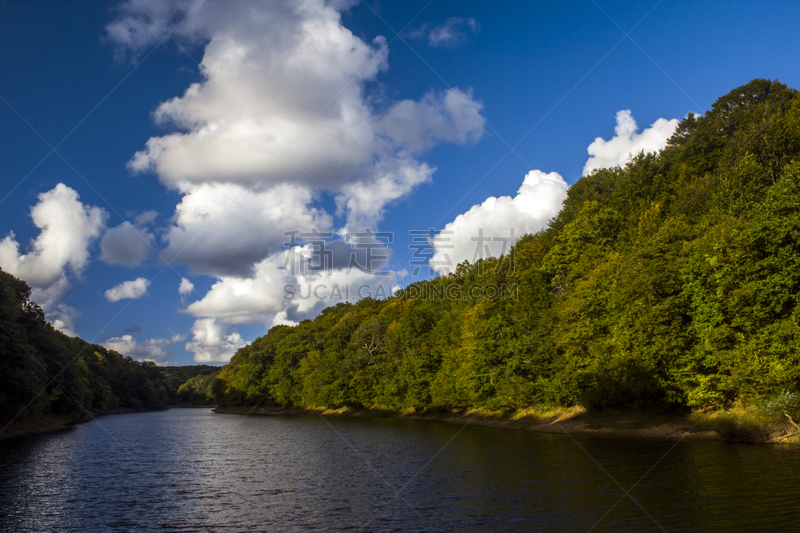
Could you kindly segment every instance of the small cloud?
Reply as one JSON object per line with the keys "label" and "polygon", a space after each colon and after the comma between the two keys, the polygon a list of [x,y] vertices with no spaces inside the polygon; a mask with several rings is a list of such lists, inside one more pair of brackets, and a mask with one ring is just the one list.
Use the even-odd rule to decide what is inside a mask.
{"label": "small cloud", "polygon": [[111,303],[122,299],[138,299],[147,294],[147,289],[150,283],[150,281],[144,278],[137,278],[136,280],[126,281],[106,291],[105,296]]}
{"label": "small cloud", "polygon": [[675,119],[668,120],[660,117],[648,128],[637,134],[638,126],[632,115],[630,110],[621,110],[616,115],[615,135],[607,141],[598,136],[590,145],[587,150],[590,156],[583,169],[583,175],[589,175],[593,169],[610,168],[627,164],[631,157],[643,152],[647,153],[655,152],[664,148],[667,141],[675,131],[679,121]]}
{"label": "small cloud", "polygon": [[133,325],[128,328],[125,328],[124,331],[126,333],[140,333],[142,330],[142,328],[136,325]]}
{"label": "small cloud", "polygon": [[190,294],[194,290],[194,286],[192,282],[186,278],[182,278],[178,290],[180,295],[184,296]]}
{"label": "small cloud", "polygon": [[143,228],[135,226],[126,220],[121,224],[106,231],[100,242],[101,254],[100,259],[107,263],[131,266],[139,266],[149,256],[153,253],[155,239],[152,233]]}
{"label": "small cloud", "polygon": [[485,119],[481,113],[483,107],[482,103],[474,100],[471,91],[464,92],[457,88],[452,88],[440,93],[429,92],[420,100],[403,100],[389,108],[378,125],[378,131],[394,141],[399,146],[411,153],[417,152],[431,148],[442,140],[456,144],[476,143],[484,133]]}
{"label": "small cloud", "polygon": [[434,47],[447,46],[456,46],[466,39],[465,27],[469,29],[475,35],[480,32],[480,25],[472,18],[451,17],[446,21],[444,25],[433,28],[428,35],[428,41],[429,45]]}
{"label": "small cloud", "polygon": [[104,348],[110,349],[138,360],[151,361],[164,364],[173,352],[165,349],[173,345],[177,342],[185,341],[185,336],[175,334],[170,339],[156,338],[151,338],[140,342],[134,339],[132,335],[126,335],[110,338],[103,343]]}
{"label": "small cloud", "polygon": [[412,39],[418,39],[423,38],[428,35],[430,26],[430,22],[424,22],[420,27],[413,29],[407,30],[406,36]]}
{"label": "small cloud", "polygon": [[157,212],[153,210],[147,210],[135,217],[135,223],[140,226],[143,226],[149,224],[155,220],[158,216]]}

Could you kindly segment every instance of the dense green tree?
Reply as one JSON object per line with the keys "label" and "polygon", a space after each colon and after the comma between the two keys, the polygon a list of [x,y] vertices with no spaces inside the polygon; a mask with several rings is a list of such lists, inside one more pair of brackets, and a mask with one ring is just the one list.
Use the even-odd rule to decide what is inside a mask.
{"label": "dense green tree", "polygon": [[69,337],[55,330],[46,320],[41,308],[30,300],[31,290],[24,282],[0,270],[0,426],[15,420],[35,419],[51,414],[74,414],[80,416],[112,409],[161,409],[178,401],[178,388],[182,382],[197,373],[206,373],[216,371],[214,367],[193,367],[180,370],[165,370],[150,362],[139,362],[103,347],[90,344],[76,337]]}

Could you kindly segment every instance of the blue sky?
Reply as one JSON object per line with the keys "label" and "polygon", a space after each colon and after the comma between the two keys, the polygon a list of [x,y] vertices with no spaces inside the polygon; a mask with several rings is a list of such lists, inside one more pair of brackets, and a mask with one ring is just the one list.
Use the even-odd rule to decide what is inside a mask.
{"label": "blue sky", "polygon": [[[410,229],[452,231],[430,249],[442,263],[471,259],[477,230],[496,236],[539,230],[558,210],[567,187],[592,168],[625,163],[628,153],[660,148],[679,118],[706,110],[718,97],[758,76],[800,87],[795,58],[800,56],[796,28],[800,7],[794,2],[506,2],[239,2],[138,0],[121,2],[0,2],[0,164],[0,267],[28,281],[51,320],[66,332],[160,364],[226,361],[240,345],[265,333],[271,325],[312,317],[329,303],[333,285],[376,289],[414,281]],[[285,231],[309,232],[313,226],[330,234],[323,246],[335,251],[332,272],[289,272],[286,253],[314,256],[314,247],[303,241],[291,252],[283,244]],[[393,233],[389,261],[371,266],[385,275],[345,268],[351,255],[363,264],[364,228]],[[302,291],[324,285],[320,298],[287,300],[286,284]]]}

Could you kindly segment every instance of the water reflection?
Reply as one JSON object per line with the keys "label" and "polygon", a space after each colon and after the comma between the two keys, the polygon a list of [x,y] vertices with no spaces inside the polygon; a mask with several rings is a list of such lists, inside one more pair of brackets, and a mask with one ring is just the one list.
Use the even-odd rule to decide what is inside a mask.
{"label": "water reflection", "polygon": [[[787,531],[795,527],[800,490],[799,451],[791,447],[731,445],[711,442],[682,442],[673,449],[670,442],[579,438],[476,427],[462,428],[429,422],[355,419],[322,419],[312,416],[247,417],[214,414],[207,410],[193,409],[106,417],[65,432],[0,442],[0,531],[481,531],[588,531],[642,531],[754,531]],[[634,485],[630,498],[620,498]]]}

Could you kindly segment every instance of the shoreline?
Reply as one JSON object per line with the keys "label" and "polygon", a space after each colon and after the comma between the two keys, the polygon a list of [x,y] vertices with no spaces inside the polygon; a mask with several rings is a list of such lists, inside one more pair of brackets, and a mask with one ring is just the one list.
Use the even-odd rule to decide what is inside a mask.
{"label": "shoreline", "polygon": [[[462,426],[469,425],[555,434],[609,438],[626,438],[675,441],[684,440],[702,440],[762,444],[800,444],[800,432],[788,426],[752,422],[747,420],[747,411],[735,410],[710,413],[699,412],[681,413],[662,411],[617,410],[589,413],[583,407],[561,408],[545,411],[527,409],[508,412],[469,408],[430,408],[419,411],[412,409],[401,411],[377,408],[372,409],[285,407],[275,406],[253,407],[220,407],[212,405],[174,405],[166,409],[189,408],[205,408],[220,414],[235,414],[268,416],[297,415],[432,421]],[[34,420],[17,421],[0,433],[0,440],[62,431],[100,416],[153,411],[130,409],[113,409],[108,411],[92,412],[93,417],[81,417],[79,413],[53,415]]]}
{"label": "shoreline", "polygon": [[[81,423],[81,418],[77,415],[62,414],[58,415],[49,416],[33,420],[13,421],[0,435],[0,440],[22,437],[54,432],[63,431],[77,424]],[[91,420],[90,418],[85,420]]]}
{"label": "shoreline", "polygon": [[49,415],[36,419],[17,420],[10,424],[0,435],[0,441],[12,438],[31,436],[67,430],[75,425],[92,421],[96,418],[101,416],[154,411],[147,409],[116,408],[103,411],[91,411],[92,416],[81,416],[81,413],[69,413],[65,414]]}
{"label": "shoreline", "polygon": [[266,416],[295,415],[307,415],[394,419],[399,420],[426,420],[458,425],[470,425],[556,434],[563,434],[609,438],[627,438],[677,441],[682,440],[709,440],[713,441],[768,444],[787,444],[799,442],[797,432],[780,431],[768,426],[750,428],[746,431],[730,431],[720,423],[732,412],[712,413],[693,412],[688,414],[660,411],[651,412],[630,410],[620,410],[589,413],[582,407],[563,408],[541,413],[531,409],[509,412],[495,412],[479,409],[436,409],[397,411],[383,409],[315,408],[267,406],[263,407],[218,407],[212,410],[220,414],[237,414]]}

